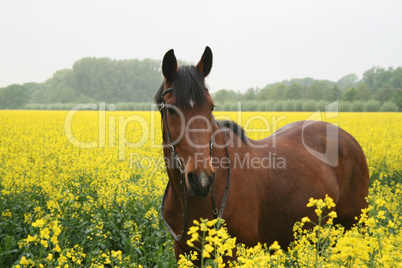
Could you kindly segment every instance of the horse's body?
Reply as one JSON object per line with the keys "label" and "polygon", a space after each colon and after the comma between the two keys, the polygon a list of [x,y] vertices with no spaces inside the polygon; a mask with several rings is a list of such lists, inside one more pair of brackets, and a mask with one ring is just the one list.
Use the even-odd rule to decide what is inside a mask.
{"label": "horse's body", "polygon": [[[229,127],[219,127],[213,116],[209,117],[207,109],[184,107],[182,116],[186,122],[201,114],[208,118],[212,128],[205,133],[195,133],[193,137],[199,141],[209,142],[212,132],[214,145],[213,156],[217,161],[209,160],[209,148],[191,149],[187,143],[179,141],[177,145],[177,153],[183,156],[185,165],[185,182],[188,189],[186,195],[189,224],[201,218],[213,218],[211,198],[206,198],[205,190],[193,181],[209,179],[212,184],[205,187],[211,187],[218,207],[222,202],[228,178],[228,167],[219,159],[225,159],[227,152],[224,147],[225,139],[223,132],[227,134],[230,165],[230,187],[223,215],[230,235],[237,238],[237,242],[252,246],[260,242],[270,244],[276,241],[284,248],[293,240],[292,228],[295,222],[306,216],[313,220],[317,218],[313,209],[306,206],[310,197],[324,198],[327,193],[336,203],[337,221],[347,228],[351,227],[363,208],[367,206],[365,198],[368,194],[368,168],[362,149],[352,136],[336,126],[322,122],[309,122],[303,121],[292,123],[281,128],[267,138],[260,140],[247,139],[234,123]],[[184,228],[183,215],[184,211],[183,196],[180,186],[181,171],[177,168],[168,165],[167,171],[171,185],[166,197],[164,217],[175,233],[179,234]],[[175,242],[176,259],[182,253],[194,250],[187,245],[186,238]],[[174,85],[174,79],[170,79],[166,68],[168,60],[164,57],[164,71],[165,81],[158,94]],[[209,72],[204,73],[205,53],[197,67],[205,77]],[[194,161],[196,154],[204,156],[203,167],[199,167]],[[177,96],[170,96],[166,101],[180,107],[180,103],[174,101]],[[165,157],[171,157],[171,148],[167,146],[164,150]],[[323,154],[321,158],[313,155],[307,148]],[[164,121],[164,132],[166,136],[166,123],[173,125],[175,121]],[[165,113],[161,117],[174,117]],[[204,125],[200,120],[196,125]],[[336,137],[327,134],[337,133]],[[206,100],[210,100],[209,93]],[[336,165],[332,165],[335,158]]]}

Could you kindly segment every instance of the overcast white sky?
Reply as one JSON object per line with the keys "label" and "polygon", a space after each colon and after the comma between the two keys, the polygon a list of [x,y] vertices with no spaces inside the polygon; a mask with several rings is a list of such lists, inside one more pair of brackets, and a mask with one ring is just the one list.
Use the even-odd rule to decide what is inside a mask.
{"label": "overcast white sky", "polygon": [[336,81],[346,74],[355,73],[360,77],[364,71],[374,66],[393,67],[402,66],[402,0],[383,0],[379,1],[357,0],[328,1],[324,0],[226,1],[156,1],[149,0],[133,1],[108,1],[92,0],[88,1],[0,0],[0,87],[15,83],[42,82],[51,77],[56,70],[71,68],[74,62],[83,57],[109,57],[115,59],[146,58],[161,59],[167,50],[174,48],[177,58],[197,63],[206,45],[210,46],[214,55],[214,66],[207,82],[212,92],[224,88],[244,91],[250,87],[263,87],[267,84],[287,79],[309,77]]}

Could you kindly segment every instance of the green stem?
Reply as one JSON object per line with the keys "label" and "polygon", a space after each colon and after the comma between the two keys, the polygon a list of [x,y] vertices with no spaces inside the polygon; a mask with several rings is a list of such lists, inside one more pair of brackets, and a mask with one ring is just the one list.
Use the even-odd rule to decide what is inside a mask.
{"label": "green stem", "polygon": [[321,227],[322,216],[320,215],[318,218],[318,222],[317,237],[316,254],[315,263],[315,267],[317,268],[318,266],[318,257],[321,245],[321,239],[320,235]]}
{"label": "green stem", "polygon": [[204,266],[204,259],[203,254],[205,242],[205,237],[206,231],[203,231],[203,235],[201,243],[201,252],[200,250],[201,258],[201,268],[205,267]]}
{"label": "green stem", "polygon": [[379,246],[379,250],[381,258],[383,258],[382,250],[380,237],[378,234],[377,239]]}

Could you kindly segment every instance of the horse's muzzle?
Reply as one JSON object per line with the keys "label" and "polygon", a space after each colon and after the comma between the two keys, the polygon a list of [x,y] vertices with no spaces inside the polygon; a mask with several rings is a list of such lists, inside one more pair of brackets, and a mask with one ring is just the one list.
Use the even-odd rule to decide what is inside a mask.
{"label": "horse's muzzle", "polygon": [[198,176],[197,176],[195,172],[188,172],[187,175],[190,191],[189,190],[190,195],[194,196],[195,197],[207,197],[211,192],[212,191],[215,179],[215,172],[214,172],[209,176],[203,171],[202,170]]}

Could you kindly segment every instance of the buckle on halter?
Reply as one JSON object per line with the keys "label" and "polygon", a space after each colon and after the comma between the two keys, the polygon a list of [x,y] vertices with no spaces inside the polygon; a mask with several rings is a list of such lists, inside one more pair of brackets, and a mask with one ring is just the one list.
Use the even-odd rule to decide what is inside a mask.
{"label": "buckle on halter", "polygon": [[178,168],[183,175],[185,173],[183,167],[183,165],[180,159],[181,158],[176,157],[175,159],[178,166]]}
{"label": "buckle on halter", "polygon": [[166,107],[164,102],[161,102],[159,110],[161,111],[165,109]]}

